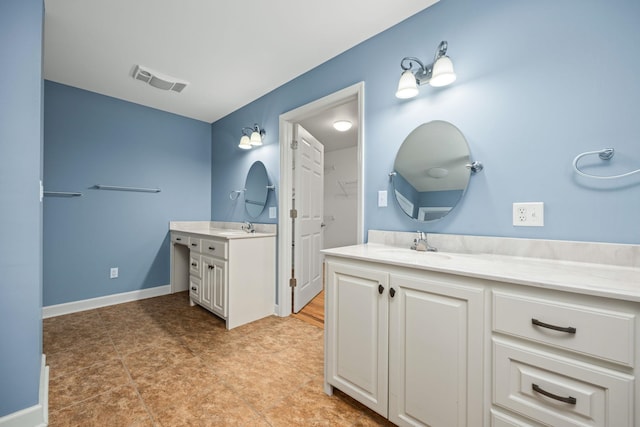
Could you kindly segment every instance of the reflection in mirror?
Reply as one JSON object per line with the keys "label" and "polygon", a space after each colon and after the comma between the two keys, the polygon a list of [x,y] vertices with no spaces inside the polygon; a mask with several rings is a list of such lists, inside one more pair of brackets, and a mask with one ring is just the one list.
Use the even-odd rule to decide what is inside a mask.
{"label": "reflection in mirror", "polygon": [[419,126],[409,134],[399,149],[395,160],[392,178],[396,199],[400,207],[410,217],[422,222],[437,220],[447,215],[461,199],[467,187],[470,175],[469,164],[469,148],[463,134],[453,125],[444,121],[433,121]]}
{"label": "reflection in mirror", "polygon": [[259,161],[255,161],[251,167],[247,175],[245,185],[245,207],[248,214],[252,218],[257,218],[263,211],[267,201],[269,185],[269,181],[266,169],[263,163]]}

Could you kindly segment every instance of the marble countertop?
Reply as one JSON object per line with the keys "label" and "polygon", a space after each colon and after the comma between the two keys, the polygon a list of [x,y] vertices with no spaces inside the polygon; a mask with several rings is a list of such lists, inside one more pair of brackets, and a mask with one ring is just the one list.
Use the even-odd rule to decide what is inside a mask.
{"label": "marble countertop", "polygon": [[169,229],[172,232],[180,232],[193,234],[197,234],[203,236],[214,237],[232,240],[235,239],[241,239],[265,237],[277,236],[275,232],[264,230],[260,230],[259,224],[256,224],[257,232],[249,233],[240,228],[241,223],[230,223],[225,226],[207,221],[191,221],[189,222],[171,222]]}
{"label": "marble countertop", "polygon": [[408,249],[376,243],[365,244],[322,250],[323,255],[363,260],[398,266],[407,267],[530,286],[638,302],[640,302],[640,268],[571,261],[489,254],[472,254],[445,252],[420,252]]}

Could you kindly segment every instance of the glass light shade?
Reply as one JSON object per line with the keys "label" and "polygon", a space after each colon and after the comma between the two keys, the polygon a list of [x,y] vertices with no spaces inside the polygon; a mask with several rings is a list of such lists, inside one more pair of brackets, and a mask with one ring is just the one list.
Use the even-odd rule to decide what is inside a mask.
{"label": "glass light shade", "polygon": [[440,87],[448,85],[452,83],[456,80],[456,75],[454,71],[452,62],[448,56],[442,56],[437,60],[433,66],[432,76],[429,82],[430,85],[434,87]]}
{"label": "glass light shade", "polygon": [[396,97],[401,99],[405,99],[415,97],[419,91],[417,85],[416,79],[411,70],[407,70],[403,72],[399,81],[398,88],[396,92]]}
{"label": "glass light shade", "polygon": [[252,148],[250,140],[248,136],[244,135],[243,135],[240,140],[238,147],[242,149],[250,149]]}
{"label": "glass light shade", "polygon": [[251,133],[250,142],[251,145],[254,146],[258,146],[262,145],[262,138],[259,132],[255,131]]}
{"label": "glass light shade", "polygon": [[337,131],[344,132],[352,128],[352,124],[350,121],[344,120],[339,120],[333,123],[334,130],[335,128]]}

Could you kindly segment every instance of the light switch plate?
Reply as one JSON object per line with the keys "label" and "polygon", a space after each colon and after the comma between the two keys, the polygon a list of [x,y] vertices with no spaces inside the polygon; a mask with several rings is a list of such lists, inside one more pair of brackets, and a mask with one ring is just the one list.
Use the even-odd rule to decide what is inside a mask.
{"label": "light switch plate", "polygon": [[387,207],[387,191],[385,190],[382,190],[378,191],[378,207]]}
{"label": "light switch plate", "polygon": [[277,208],[275,207],[269,207],[269,218],[271,219],[276,218],[277,210]]}

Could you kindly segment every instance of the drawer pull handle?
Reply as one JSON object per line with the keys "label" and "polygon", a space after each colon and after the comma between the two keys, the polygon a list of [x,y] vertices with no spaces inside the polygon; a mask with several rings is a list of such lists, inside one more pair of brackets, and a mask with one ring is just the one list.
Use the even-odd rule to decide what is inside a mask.
{"label": "drawer pull handle", "polygon": [[573,405],[577,404],[577,399],[573,397],[564,397],[553,394],[541,388],[536,384],[532,383],[532,389],[536,392],[541,394],[552,399],[556,400]]}
{"label": "drawer pull handle", "polygon": [[197,267],[197,263],[191,263],[191,266],[196,267]]}
{"label": "drawer pull handle", "polygon": [[196,243],[192,243],[191,245],[192,247],[196,247],[198,245]]}
{"label": "drawer pull handle", "polygon": [[215,247],[209,247],[209,250],[214,251],[215,251]]}
{"label": "drawer pull handle", "polygon": [[384,287],[380,284],[379,283],[378,290],[379,294],[382,294],[384,291]]}
{"label": "drawer pull handle", "polygon": [[209,265],[208,267],[209,269],[213,269],[216,267],[212,265]]}
{"label": "drawer pull handle", "polygon": [[191,290],[196,291],[197,291],[197,288],[195,287],[191,287]]}
{"label": "drawer pull handle", "polygon": [[577,330],[573,327],[562,327],[549,324],[540,321],[536,319],[532,318],[531,321],[532,324],[538,326],[558,331],[573,334],[575,334]]}
{"label": "drawer pull handle", "polygon": [[176,241],[180,241],[183,239],[180,238],[176,238]]}

